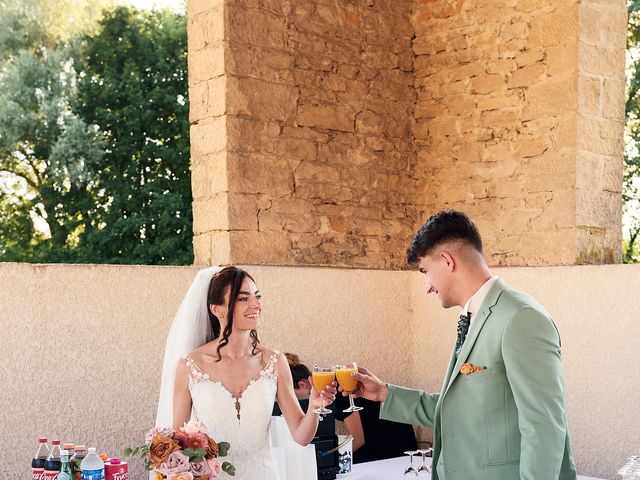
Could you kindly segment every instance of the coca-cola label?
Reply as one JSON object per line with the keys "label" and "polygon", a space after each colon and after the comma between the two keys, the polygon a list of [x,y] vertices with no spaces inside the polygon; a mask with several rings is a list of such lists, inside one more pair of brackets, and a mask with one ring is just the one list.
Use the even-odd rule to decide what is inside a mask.
{"label": "coca-cola label", "polygon": [[60,471],[53,471],[45,470],[42,476],[42,480],[57,480],[59,472]]}
{"label": "coca-cola label", "polygon": [[32,480],[45,480],[43,479],[44,475],[44,469],[42,468],[32,468]]}

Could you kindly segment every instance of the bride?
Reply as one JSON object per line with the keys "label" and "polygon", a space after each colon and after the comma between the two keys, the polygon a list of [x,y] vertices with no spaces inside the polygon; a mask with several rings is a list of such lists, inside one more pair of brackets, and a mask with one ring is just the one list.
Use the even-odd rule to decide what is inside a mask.
{"label": "bride", "polygon": [[307,412],[303,412],[295,396],[290,370],[285,356],[260,344],[257,334],[261,311],[260,294],[252,277],[246,272],[236,267],[231,266],[223,268],[211,267],[200,271],[190,288],[177,313],[169,333],[166,346],[156,426],[171,426],[176,430],[191,418],[197,418],[214,440],[230,442],[231,447],[225,460],[235,465],[237,479],[278,480],[278,470],[269,448],[268,439],[272,408],[276,397],[294,440],[301,445],[307,445],[313,439],[318,425],[319,417],[311,411],[321,405],[321,396],[329,403],[334,400],[335,387],[331,386],[320,394],[313,388]]}

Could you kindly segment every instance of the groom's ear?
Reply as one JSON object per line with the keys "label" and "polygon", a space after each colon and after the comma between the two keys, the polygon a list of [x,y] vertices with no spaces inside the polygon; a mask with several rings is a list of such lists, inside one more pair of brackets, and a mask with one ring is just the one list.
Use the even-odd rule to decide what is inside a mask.
{"label": "groom's ear", "polygon": [[440,254],[441,258],[450,272],[454,270],[456,263],[455,259],[450,253],[446,251],[441,251]]}

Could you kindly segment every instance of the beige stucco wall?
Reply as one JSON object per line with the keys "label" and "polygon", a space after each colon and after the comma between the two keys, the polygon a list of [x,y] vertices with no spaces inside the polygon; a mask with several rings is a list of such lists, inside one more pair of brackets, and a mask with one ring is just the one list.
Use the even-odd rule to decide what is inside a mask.
{"label": "beige stucco wall", "polygon": [[[196,270],[192,267],[95,266],[0,264],[0,320],[6,363],[0,374],[0,443],[11,447],[0,452],[1,478],[24,476],[38,435],[58,435],[69,441],[82,441],[113,454],[141,439],[145,430],[153,424],[164,341],[174,313]],[[265,297],[261,338],[266,345],[296,352],[308,363],[356,359],[388,381],[434,390],[439,388],[455,332],[455,310],[443,311],[435,299],[423,295],[423,278],[415,272],[299,267],[252,267],[247,268],[255,277]],[[640,433],[631,417],[640,407],[640,376],[635,368],[640,327],[636,319],[634,302],[640,289],[640,266],[619,265],[596,267],[503,268],[496,272],[513,285],[534,294],[552,313],[562,334],[567,404],[575,456],[581,473],[610,478],[619,464],[640,445]],[[140,463],[135,463],[132,478],[142,478]]]}

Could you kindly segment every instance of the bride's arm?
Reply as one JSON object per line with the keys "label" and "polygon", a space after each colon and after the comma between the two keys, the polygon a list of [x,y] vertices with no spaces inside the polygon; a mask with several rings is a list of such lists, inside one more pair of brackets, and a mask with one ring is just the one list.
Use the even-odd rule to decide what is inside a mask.
{"label": "bride's arm", "polygon": [[191,396],[188,387],[188,380],[189,368],[186,364],[184,359],[181,359],[176,370],[173,400],[173,429],[177,430],[189,421],[191,412],[192,402]]}
{"label": "bride's arm", "polygon": [[[278,372],[278,380],[277,397],[278,403],[294,440],[299,444],[304,446],[309,444],[315,435],[318,426],[319,416],[311,411],[320,405],[320,396],[313,388],[309,401],[309,405],[306,415],[302,410],[294,392],[292,377],[288,363],[284,355],[280,353],[277,364]],[[335,395],[335,387],[328,387],[325,404],[332,402]]]}

